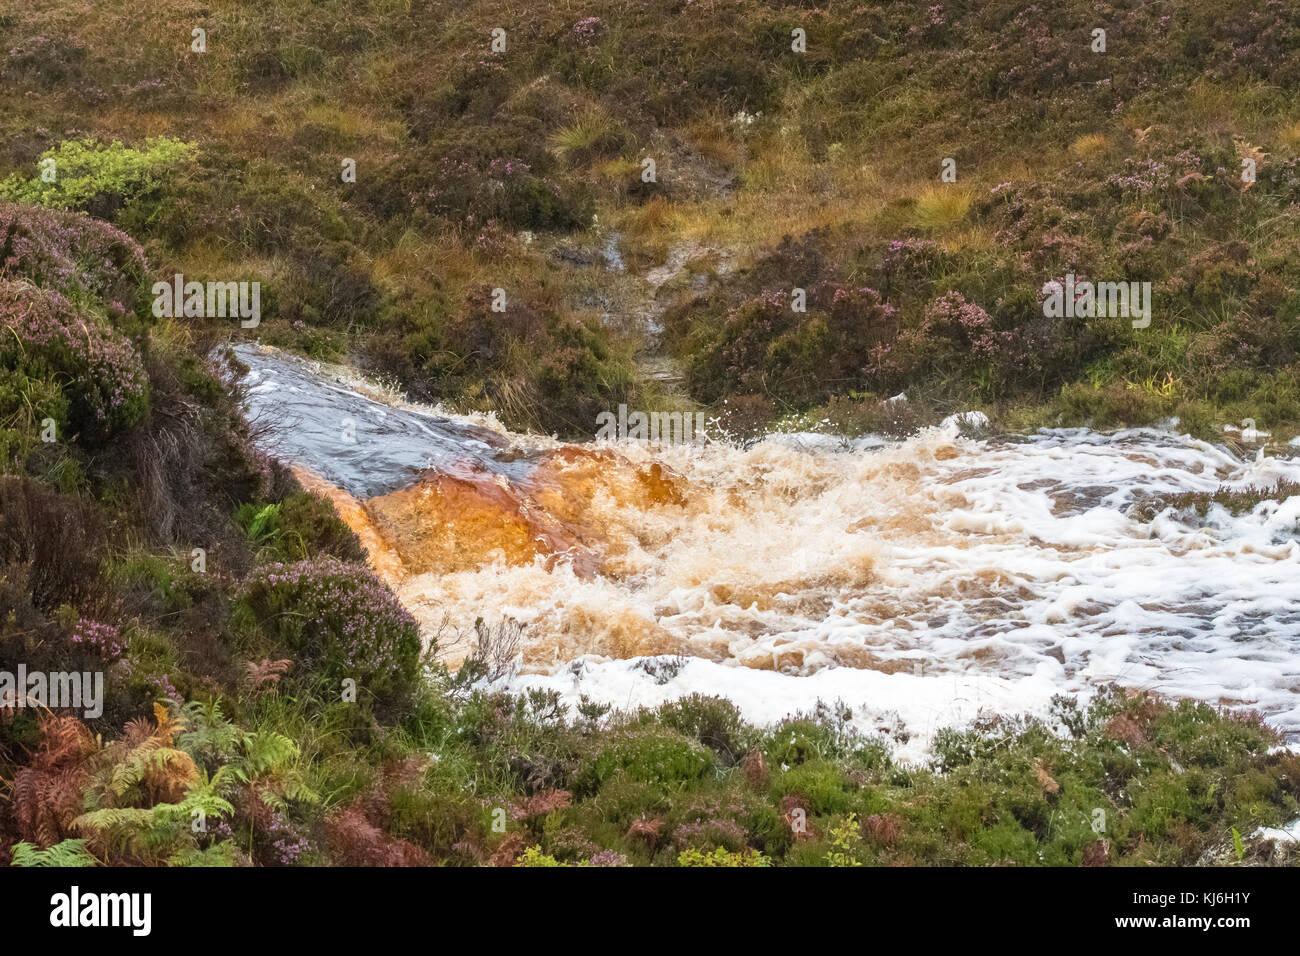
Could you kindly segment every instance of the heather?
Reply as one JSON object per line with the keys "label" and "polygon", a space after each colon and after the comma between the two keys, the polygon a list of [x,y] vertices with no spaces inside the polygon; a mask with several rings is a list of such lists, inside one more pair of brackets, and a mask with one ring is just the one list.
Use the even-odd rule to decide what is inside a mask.
{"label": "heather", "polygon": [[0,324],[5,332],[0,350],[0,365],[32,379],[57,382],[67,402],[67,421],[52,420],[56,427],[63,426],[91,440],[103,440],[140,421],[148,401],[147,376],[137,347],[105,319],[77,305],[57,291],[46,291],[27,283],[0,283]]}
{"label": "heather", "polygon": [[[313,714],[268,690],[243,690],[237,701],[156,705],[153,719],[137,718],[111,743],[99,744],[75,718],[43,718],[31,764],[19,771],[15,800],[15,864],[56,853],[64,866],[127,862],[179,865],[745,866],[1269,864],[1288,860],[1286,846],[1252,836],[1259,827],[1287,821],[1298,811],[1295,756],[1275,748],[1276,736],[1253,717],[1231,717],[1203,703],[1169,703],[1144,693],[1108,691],[1086,708],[1061,697],[1048,720],[987,719],[967,730],[942,732],[927,766],[896,765],[886,742],[846,729],[851,712],[833,705],[765,729],[734,720],[734,749],[680,734],[664,722],[688,713],[707,722],[730,705],[720,698],[692,697],[653,712],[570,715],[550,701],[477,693],[462,697],[445,681],[434,681],[403,721],[386,730],[349,727],[335,713]],[[197,835],[186,824],[194,807],[203,807],[215,824]],[[242,730],[234,713],[258,729]]]}
{"label": "heather", "polygon": [[1162,498],[1150,498],[1139,501],[1134,513],[1143,520],[1150,520],[1168,510],[1176,514],[1194,514],[1201,519],[1205,519],[1213,508],[1219,508],[1229,515],[1235,516],[1253,511],[1261,505],[1277,506],[1286,502],[1300,493],[1300,487],[1294,482],[1283,480],[1270,487],[1251,487],[1239,488],[1223,486],[1212,492],[1187,492]]}
{"label": "heather", "polygon": [[[5,94],[13,127],[0,156],[8,193],[107,216],[181,272],[261,280],[267,316],[256,335],[322,357],[354,355],[419,397],[499,412],[508,424],[585,437],[601,408],[697,405],[762,427],[784,418],[907,430],[961,408],[982,407],[1000,426],[1145,424],[1175,416],[1199,435],[1250,416],[1262,427],[1289,432],[1300,420],[1296,375],[1295,219],[1300,119],[1293,107],[1300,19],[1286,4],[1236,1],[1210,9],[1177,1],[1099,9],[1083,4],[889,2],[868,8],[665,1],[522,9],[492,0],[378,5],[359,19],[348,3],[274,3],[239,12],[205,11],[208,53],[189,50],[190,11],[173,3],[142,12],[95,4],[73,22],[51,4],[13,12],[3,23]],[[1044,283],[1064,275],[1153,283],[1153,323],[1139,330],[1120,319],[1046,319],[1038,300]],[[39,183],[40,161],[64,162],[74,173],[56,185]],[[492,52],[487,24],[506,29],[506,51]],[[902,416],[881,402],[902,391],[912,407]],[[812,297],[805,313],[788,307],[796,287]],[[791,51],[793,28],[807,31],[807,52]],[[494,289],[506,291],[506,313],[490,308]],[[1106,52],[1091,49],[1096,27],[1106,29]],[[939,179],[951,159],[957,181]]]}
{"label": "heather", "polygon": [[11,281],[25,279],[39,286],[63,291],[67,295],[89,298],[122,314],[133,305],[146,271],[144,255],[138,243],[103,221],[58,210],[47,210],[5,203],[0,205],[0,231],[4,236],[0,266],[0,276]]}
{"label": "heather", "polygon": [[381,698],[410,691],[416,679],[420,653],[420,640],[416,622],[386,587],[366,568],[326,556],[291,563],[273,562],[260,566],[245,579],[238,597],[237,612],[245,616],[253,629],[269,632],[277,650],[287,650],[309,672],[362,684],[366,692]]}
{"label": "heather", "polygon": [[[320,683],[332,664],[351,667],[354,678],[369,679],[366,665],[383,671],[362,694],[361,711],[373,713],[372,700],[413,676],[418,641],[408,615],[358,561],[360,545],[326,502],[302,491],[285,469],[255,451],[226,356],[205,339],[168,321],[157,325],[143,309],[146,269],[140,248],[112,227],[80,215],[7,205],[9,236],[38,237],[8,260],[11,271],[0,283],[0,386],[5,454],[0,475],[0,661],[6,671],[102,673],[102,717],[7,706],[0,715],[0,775],[6,784],[0,824],[5,856],[40,865],[117,861],[227,865],[251,858],[232,844],[211,849],[189,835],[195,810],[244,831],[267,860],[297,861],[305,846],[289,816],[289,801],[313,799],[296,771],[297,743],[269,729],[244,730],[220,718],[222,696],[268,694],[299,654]],[[307,634],[255,615],[285,599],[320,616]],[[298,553],[345,555],[354,563],[323,557],[291,563]],[[70,269],[90,249],[106,258]]]}

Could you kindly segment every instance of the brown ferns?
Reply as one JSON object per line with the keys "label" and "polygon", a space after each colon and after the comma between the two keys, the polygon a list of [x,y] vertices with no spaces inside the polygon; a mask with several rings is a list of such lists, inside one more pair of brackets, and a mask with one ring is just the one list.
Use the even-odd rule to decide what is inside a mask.
{"label": "brown ferns", "polygon": [[40,724],[40,743],[31,756],[31,763],[16,772],[13,789],[14,816],[20,838],[46,848],[72,835],[71,823],[82,811],[82,791],[89,777],[88,759],[98,751],[98,744],[83,723],[75,717],[49,715]]}

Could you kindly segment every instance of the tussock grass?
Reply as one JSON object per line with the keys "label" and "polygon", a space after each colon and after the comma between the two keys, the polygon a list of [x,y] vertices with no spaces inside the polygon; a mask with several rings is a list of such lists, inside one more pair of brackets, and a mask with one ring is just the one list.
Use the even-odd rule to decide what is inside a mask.
{"label": "tussock grass", "polygon": [[1082,135],[1071,143],[1069,149],[1071,155],[1081,158],[1091,158],[1101,154],[1109,147],[1108,139],[1102,134],[1095,133]]}
{"label": "tussock grass", "polygon": [[925,189],[916,199],[912,220],[921,228],[933,230],[943,230],[951,228],[964,220],[969,212],[971,204],[971,194],[962,188],[951,186],[933,186]]}

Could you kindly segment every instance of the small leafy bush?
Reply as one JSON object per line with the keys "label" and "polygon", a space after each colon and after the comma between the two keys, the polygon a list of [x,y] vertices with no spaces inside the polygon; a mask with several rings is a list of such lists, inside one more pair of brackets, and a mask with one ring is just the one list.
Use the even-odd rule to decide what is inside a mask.
{"label": "small leafy bush", "polygon": [[540,846],[529,846],[514,864],[519,867],[537,867],[548,868],[560,867],[564,866],[553,857],[542,852]]}
{"label": "small leafy bush", "polygon": [[368,569],[326,556],[290,563],[276,562],[255,569],[244,582],[234,612],[272,638],[277,646],[301,661],[306,670],[316,672],[334,680],[355,679],[359,689],[381,699],[402,695],[414,688],[421,648],[418,627],[413,617]]}
{"label": "small leafy bush", "polygon": [[600,744],[578,773],[577,788],[590,794],[617,773],[639,782],[671,785],[699,779],[713,770],[715,760],[712,752],[675,731],[653,727],[618,729]]}
{"label": "small leafy bush", "polygon": [[39,164],[48,169],[52,160],[54,174],[51,182],[39,172],[29,179],[16,173],[0,183],[0,195],[13,201],[62,209],[88,209],[103,212],[155,187],[167,173],[192,160],[197,154],[197,145],[166,137],[148,139],[143,149],[128,147],[118,141],[104,146],[91,139],[69,140],[42,154]]}
{"label": "small leafy bush", "polygon": [[135,301],[147,274],[147,266],[141,246],[122,231],[104,222],[77,213],[0,203],[0,278],[12,280],[25,279],[41,287],[58,291],[68,296],[87,295],[120,313],[127,311]]}
{"label": "small leafy bush", "polygon": [[97,315],[76,305],[59,292],[41,290],[27,283],[0,282],[0,366],[37,378],[51,378],[60,383],[69,403],[69,427],[91,441],[102,441],[134,425],[144,416],[148,402],[148,379],[139,353],[130,341]]}
{"label": "small leafy bush", "polygon": [[771,865],[771,861],[756,850],[748,849],[738,852],[729,851],[721,846],[711,852],[707,852],[692,848],[679,853],[677,860],[679,866],[688,867],[720,867],[731,868],[754,867],[766,867]]}

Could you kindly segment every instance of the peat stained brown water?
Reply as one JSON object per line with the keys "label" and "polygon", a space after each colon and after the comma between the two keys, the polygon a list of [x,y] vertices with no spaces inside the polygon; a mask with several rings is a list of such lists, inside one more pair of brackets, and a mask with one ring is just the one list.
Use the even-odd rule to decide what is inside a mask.
{"label": "peat stained brown water", "polygon": [[[629,707],[696,691],[729,696],[755,720],[774,720],[823,700],[843,699],[863,728],[882,731],[918,754],[936,728],[986,711],[1043,713],[1052,695],[1114,682],[1263,712],[1287,734],[1300,734],[1300,497],[1235,517],[1215,508],[1203,522],[1168,510],[1146,523],[1128,513],[1137,501],[1182,492],[1300,480],[1300,463],[1282,458],[1242,461],[1225,448],[1161,430],[1047,430],[1026,438],[965,439],[952,422],[901,442],[781,434],[751,446],[570,443],[507,432],[493,422],[415,406],[345,369],[322,366],[250,345],[236,350],[248,367],[249,416],[268,425],[266,448],[294,465],[306,485],[331,497],[364,543],[375,567],[431,636],[447,628],[510,617],[526,625],[519,669],[510,688],[548,687]],[[672,678],[646,673],[645,657],[682,655]],[[453,667],[469,649],[459,643],[442,649]]]}

